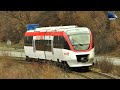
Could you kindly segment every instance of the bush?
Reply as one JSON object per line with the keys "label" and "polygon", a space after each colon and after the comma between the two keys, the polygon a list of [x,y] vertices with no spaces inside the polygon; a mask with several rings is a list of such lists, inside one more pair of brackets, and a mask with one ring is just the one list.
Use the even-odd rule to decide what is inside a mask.
{"label": "bush", "polygon": [[119,76],[120,78],[120,66],[115,66],[114,69],[113,74]]}
{"label": "bush", "polygon": [[99,69],[103,72],[106,73],[110,73],[113,69],[114,65],[109,59],[105,58],[103,59],[102,59],[96,62],[95,67]]}

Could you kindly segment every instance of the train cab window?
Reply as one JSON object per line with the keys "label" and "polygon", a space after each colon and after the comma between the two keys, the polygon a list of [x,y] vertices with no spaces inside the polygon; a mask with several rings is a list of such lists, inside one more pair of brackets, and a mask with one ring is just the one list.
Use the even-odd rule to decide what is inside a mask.
{"label": "train cab window", "polygon": [[32,44],[33,36],[25,36],[24,38],[24,42],[25,46],[32,46]]}

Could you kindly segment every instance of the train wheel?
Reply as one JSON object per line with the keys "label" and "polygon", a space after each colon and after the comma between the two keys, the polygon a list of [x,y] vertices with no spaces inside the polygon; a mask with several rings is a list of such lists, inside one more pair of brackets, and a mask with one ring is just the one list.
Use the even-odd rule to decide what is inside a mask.
{"label": "train wheel", "polygon": [[27,55],[26,57],[26,61],[30,62],[31,60]]}
{"label": "train wheel", "polygon": [[81,68],[85,71],[89,71],[90,69],[90,67],[88,66]]}
{"label": "train wheel", "polygon": [[60,63],[59,58],[56,63],[57,66],[61,66],[61,61]]}
{"label": "train wheel", "polygon": [[70,69],[69,64],[68,66],[67,62],[63,61],[61,63],[61,67],[65,70],[69,71]]}

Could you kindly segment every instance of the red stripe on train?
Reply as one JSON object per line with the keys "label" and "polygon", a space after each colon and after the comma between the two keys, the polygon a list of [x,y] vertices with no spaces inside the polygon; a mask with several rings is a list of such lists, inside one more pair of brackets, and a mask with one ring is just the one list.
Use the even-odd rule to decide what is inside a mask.
{"label": "red stripe on train", "polygon": [[65,38],[69,45],[72,51],[77,52],[86,52],[90,51],[93,47],[93,36],[91,32],[90,33],[90,45],[88,50],[75,50],[71,43],[70,42],[69,38],[68,37],[64,31],[59,31],[55,32],[27,32],[26,31],[25,36],[45,36],[43,35],[48,36],[63,36]]}
{"label": "red stripe on train", "polygon": [[27,32],[26,31],[25,36],[45,36],[43,35],[48,36],[63,36],[64,31],[59,31],[57,32]]}

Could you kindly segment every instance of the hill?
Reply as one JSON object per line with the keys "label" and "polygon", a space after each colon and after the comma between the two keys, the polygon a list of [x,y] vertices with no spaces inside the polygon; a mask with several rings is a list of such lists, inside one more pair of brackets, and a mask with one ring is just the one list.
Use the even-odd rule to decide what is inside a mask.
{"label": "hill", "polygon": [[68,25],[73,25],[84,26],[90,28],[94,35],[95,45],[95,50],[96,54],[104,54],[115,55],[119,56],[119,53],[116,51],[119,51],[120,37],[120,25],[119,27],[120,22],[119,15],[120,17],[120,12],[118,11],[116,11],[116,15],[118,16],[118,19],[113,21],[109,21],[107,18],[107,11],[0,11],[0,41],[2,42],[6,42],[9,38],[12,42],[13,43],[18,43],[23,42],[24,36],[24,34],[26,30],[26,25],[30,23],[35,23],[40,24],[41,27],[47,26],[51,26]]}

